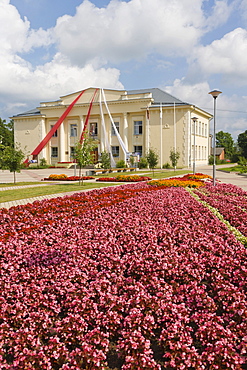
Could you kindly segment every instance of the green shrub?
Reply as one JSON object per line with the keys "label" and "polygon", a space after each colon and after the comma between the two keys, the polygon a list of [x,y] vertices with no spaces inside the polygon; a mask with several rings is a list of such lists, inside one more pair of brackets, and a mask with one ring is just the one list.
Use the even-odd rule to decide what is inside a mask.
{"label": "green shrub", "polygon": [[124,160],[119,160],[116,164],[116,168],[125,168],[126,166],[126,164]]}
{"label": "green shrub", "polygon": [[146,158],[142,157],[141,156],[139,163],[138,164],[138,168],[143,169],[143,168],[147,168],[148,167],[148,163]]}
{"label": "green shrub", "polygon": [[40,161],[40,166],[43,167],[47,167],[47,165],[48,167],[47,162],[45,158],[41,158]]}
{"label": "green shrub", "polygon": [[[208,161],[209,165],[213,165],[214,161],[214,157],[212,154],[209,158],[209,163]],[[216,165],[221,164],[221,160],[218,160],[220,159],[216,157],[215,159],[215,163]]]}
{"label": "green shrub", "polygon": [[101,164],[102,168],[107,169],[111,167],[111,165],[110,154],[108,152],[104,151],[101,154],[100,161],[101,159]]}
{"label": "green shrub", "polygon": [[167,162],[164,164],[163,164],[162,168],[165,169],[171,169],[172,168],[170,164]]}

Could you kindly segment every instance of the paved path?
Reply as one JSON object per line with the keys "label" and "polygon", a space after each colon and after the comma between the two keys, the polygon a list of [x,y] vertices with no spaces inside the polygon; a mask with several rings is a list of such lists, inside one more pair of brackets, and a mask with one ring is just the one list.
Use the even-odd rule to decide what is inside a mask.
{"label": "paved path", "polygon": [[[222,182],[222,183],[226,183],[235,185],[241,188],[246,191],[247,191],[247,176],[243,175],[239,175],[236,173],[232,172],[228,173],[229,172],[223,172],[224,167],[229,167],[229,163],[228,165],[222,165],[216,166],[216,180],[218,180]],[[196,168],[196,172],[201,172],[205,174],[213,176],[212,173],[212,166],[204,166],[197,169]]]}
{"label": "paved path", "polygon": [[[50,174],[61,174],[63,173],[69,176],[74,175],[74,169],[62,169],[57,168],[53,169],[31,170],[22,170],[20,174],[17,174],[17,182],[33,182],[33,184],[31,185],[11,187],[1,187],[1,184],[13,182],[13,175],[8,171],[0,171],[0,191],[11,189],[16,189],[25,187],[42,186],[49,186],[49,184],[35,184],[35,182],[43,180],[45,178],[49,177]],[[247,177],[238,175],[234,173],[227,173],[218,170],[225,167],[229,167],[229,163],[228,165],[222,165],[216,166],[216,180],[220,180],[222,182],[236,185],[247,191]],[[93,189],[87,190],[79,190],[70,192],[60,193],[18,200],[13,201],[4,203],[0,203],[0,208],[6,208],[8,209],[13,206],[22,205],[33,202],[37,200],[51,199],[62,196],[71,195],[75,193],[88,191]],[[212,166],[201,166],[196,168],[196,172],[201,172],[212,176]],[[174,176],[173,171],[170,176]],[[1,193],[0,196],[1,199]]]}

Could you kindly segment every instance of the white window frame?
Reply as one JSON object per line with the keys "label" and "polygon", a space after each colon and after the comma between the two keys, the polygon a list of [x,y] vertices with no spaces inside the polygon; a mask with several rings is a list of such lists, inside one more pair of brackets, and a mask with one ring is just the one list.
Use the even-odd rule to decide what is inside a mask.
{"label": "white window frame", "polygon": [[73,137],[77,137],[78,135],[77,128],[78,130],[77,125],[78,124],[70,124],[70,136]]}
{"label": "white window frame", "polygon": [[[51,147],[51,157],[54,158],[58,158],[58,147]],[[53,153],[56,152],[55,154]]]}
{"label": "white window frame", "polygon": [[[119,134],[120,127],[120,123],[121,122],[118,121],[114,122],[114,123]],[[111,134],[112,136],[116,136],[116,133],[112,124],[111,125]]]}
{"label": "white window frame", "polygon": [[119,157],[119,146],[111,146],[112,153],[113,157]]}
{"label": "white window frame", "polygon": [[134,135],[142,135],[143,133],[143,121],[141,120],[135,120],[134,123]]}
{"label": "white window frame", "polygon": [[[140,153],[140,157],[142,157],[143,151],[143,146],[141,145],[134,145],[134,153]],[[141,148],[141,150],[136,150],[137,148]]]}
{"label": "white window frame", "polygon": [[[58,137],[58,131],[56,130],[52,136],[53,137]],[[56,125],[51,125],[51,127],[50,125],[51,129]]]}

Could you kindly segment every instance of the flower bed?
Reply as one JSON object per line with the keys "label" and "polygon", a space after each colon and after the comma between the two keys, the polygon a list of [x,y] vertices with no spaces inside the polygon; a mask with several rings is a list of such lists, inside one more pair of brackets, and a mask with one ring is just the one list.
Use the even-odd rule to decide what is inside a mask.
{"label": "flower bed", "polygon": [[205,185],[205,182],[201,180],[207,180],[211,179],[211,176],[206,175],[199,173],[194,174],[196,175],[190,174],[185,175],[182,177],[175,177],[166,179],[154,180],[153,180],[148,183],[153,186],[164,187],[182,187],[197,188],[202,186]]}
{"label": "flower bed", "polygon": [[94,179],[94,177],[90,176],[82,176],[84,177],[76,176],[68,176],[64,174],[50,174],[48,178],[44,178],[43,181],[48,181],[50,180],[55,181],[74,181],[85,180]]}
{"label": "flower bed", "polygon": [[96,181],[107,182],[136,182],[147,181],[151,179],[151,178],[146,176],[132,175],[119,175],[115,177],[103,177],[96,179]]}
{"label": "flower bed", "polygon": [[201,173],[196,173],[194,174],[188,174],[183,176],[183,179],[195,179],[199,180],[201,179],[208,180],[213,178],[209,175],[208,175]]}
{"label": "flower bed", "polygon": [[97,190],[67,197],[44,201],[0,211],[0,271],[1,277],[0,362],[3,370],[38,369],[64,370],[95,369],[110,370],[217,369],[246,369],[246,339],[247,325],[246,276],[247,267],[246,250],[213,214],[182,188],[163,188],[155,187],[142,183]]}
{"label": "flower bed", "polygon": [[217,209],[230,224],[236,228],[245,236],[247,236],[247,192],[233,185],[219,184],[216,186],[208,185],[201,190],[195,192],[202,200],[207,202],[208,204]]}

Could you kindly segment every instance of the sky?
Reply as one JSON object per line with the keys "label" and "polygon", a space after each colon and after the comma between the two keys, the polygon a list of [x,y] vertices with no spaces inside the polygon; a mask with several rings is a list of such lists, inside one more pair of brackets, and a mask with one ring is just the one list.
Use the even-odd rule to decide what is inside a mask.
{"label": "sky", "polygon": [[10,117],[37,107],[44,101],[57,100],[62,96],[91,87],[99,87],[126,90],[157,87],[188,103],[193,104],[213,114],[214,99],[208,93],[215,89],[222,91],[216,101],[216,131],[230,132],[234,140],[247,129],[247,0],[128,0],[0,0],[0,117],[8,122]]}

